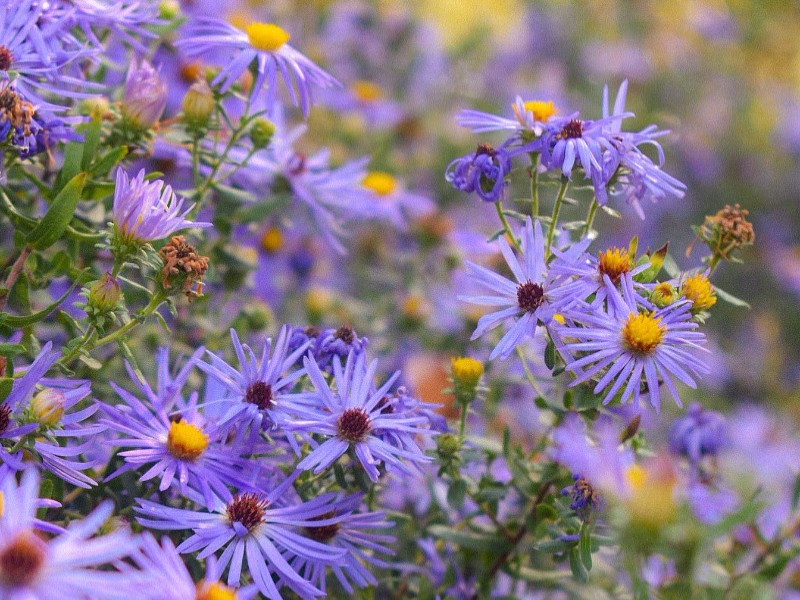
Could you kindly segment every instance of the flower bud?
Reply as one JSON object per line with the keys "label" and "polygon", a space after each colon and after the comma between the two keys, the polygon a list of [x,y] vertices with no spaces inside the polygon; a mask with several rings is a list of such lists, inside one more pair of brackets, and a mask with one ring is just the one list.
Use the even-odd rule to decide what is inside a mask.
{"label": "flower bud", "polygon": [[711,308],[717,301],[716,294],[712,284],[704,274],[696,274],[685,279],[681,287],[681,292],[684,297],[692,302],[692,311],[701,311]]}
{"label": "flower bud", "polygon": [[195,127],[201,127],[207,124],[216,104],[212,90],[205,79],[200,79],[193,83],[184,97],[182,103],[183,116],[186,122]]}
{"label": "flower bud", "polygon": [[166,84],[149,62],[143,59],[139,65],[134,58],[130,66],[126,80],[124,98],[122,105],[122,113],[126,122],[141,129],[149,129],[159,120],[166,107],[168,90]]}
{"label": "flower bud", "polygon": [[443,462],[447,462],[453,459],[459,452],[461,448],[461,441],[457,435],[449,433],[444,433],[436,437],[437,449],[437,454]]}
{"label": "flower bud", "polygon": [[483,364],[478,360],[468,357],[451,358],[452,373],[454,382],[459,388],[466,390],[475,390],[484,370]]}
{"label": "flower bud", "polygon": [[93,118],[101,118],[110,112],[110,104],[107,98],[100,96],[97,97],[89,98],[82,100],[79,106],[79,110],[80,114],[87,115]]}
{"label": "flower bud", "polygon": [[662,308],[671,304],[677,300],[678,296],[675,290],[671,284],[667,282],[661,282],[656,285],[650,295],[650,301],[658,307]]}
{"label": "flower bud", "polygon": [[250,131],[250,138],[255,148],[264,148],[269,145],[276,131],[276,127],[274,123],[267,119],[263,118],[259,118],[255,122]]}
{"label": "flower bud", "polygon": [[65,398],[63,393],[57,390],[50,388],[44,388],[33,396],[30,405],[31,413],[34,419],[43,426],[52,426],[59,423],[64,414],[64,410]]}
{"label": "flower bud", "polygon": [[180,3],[176,0],[162,0],[159,6],[159,18],[168,21],[172,21],[180,15]]}
{"label": "flower bud", "polygon": [[93,308],[103,311],[108,311],[113,309],[119,300],[121,295],[120,287],[119,283],[110,273],[106,272],[101,279],[95,282],[90,288],[88,298],[88,305]]}

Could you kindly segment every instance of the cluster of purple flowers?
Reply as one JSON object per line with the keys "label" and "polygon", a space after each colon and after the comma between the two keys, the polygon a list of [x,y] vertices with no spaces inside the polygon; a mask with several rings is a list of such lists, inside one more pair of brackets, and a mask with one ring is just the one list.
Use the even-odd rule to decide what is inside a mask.
{"label": "cluster of purple flowers", "polygon": [[[457,115],[457,121],[474,132],[511,131],[511,136],[495,149],[483,143],[475,153],[455,160],[448,167],[445,177],[455,188],[468,193],[474,192],[485,201],[496,202],[503,198],[513,159],[521,154],[535,157],[534,168],[557,173],[571,181],[575,167],[580,167],[585,179],[591,182],[598,204],[606,205],[609,192],[621,196],[634,206],[638,214],[643,217],[640,202],[645,199],[657,200],[668,195],[681,198],[686,186],[660,169],[665,161],[663,151],[657,139],[669,133],[652,125],[638,132],[621,131],[622,120],[634,115],[624,110],[628,81],[624,81],[619,89],[612,112],[609,112],[608,87],[603,90],[603,117],[596,120],[583,120],[578,112],[565,116],[558,116],[552,104],[538,101],[524,102],[518,97],[513,107],[516,119],[511,119],[473,110],[465,110]],[[651,145],[657,152],[659,162],[653,162],[641,149]]]}

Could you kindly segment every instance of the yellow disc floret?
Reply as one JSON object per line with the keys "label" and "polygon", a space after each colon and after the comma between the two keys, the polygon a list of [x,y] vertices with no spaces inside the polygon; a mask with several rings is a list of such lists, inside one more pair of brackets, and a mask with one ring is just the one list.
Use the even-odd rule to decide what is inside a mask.
{"label": "yellow disc floret", "polygon": [[453,378],[456,383],[470,388],[475,387],[484,371],[483,363],[471,357],[459,357],[451,359],[451,365]]}
{"label": "yellow disc floret", "polygon": [[705,275],[698,274],[685,279],[681,287],[681,292],[684,297],[692,302],[692,310],[698,311],[707,309],[713,306],[717,300],[715,292],[712,285]]}
{"label": "yellow disc floret", "polygon": [[[534,120],[540,123],[546,123],[557,111],[552,101],[540,101],[535,100],[523,102],[523,105],[525,112],[533,114]],[[512,107],[518,121],[522,124],[524,124],[525,120],[524,116],[519,113],[519,109],[515,103]]]}
{"label": "yellow disc floret", "polygon": [[651,294],[650,299],[657,307],[664,307],[670,305],[677,300],[677,293],[673,286],[668,282],[661,282],[656,284]]}
{"label": "yellow disc floret", "polygon": [[351,84],[350,89],[353,94],[359,101],[366,102],[373,102],[383,97],[384,93],[381,87],[371,81],[359,80]]}
{"label": "yellow disc floret", "polygon": [[198,427],[181,419],[172,423],[168,434],[167,445],[168,451],[175,457],[186,460],[195,460],[199,458],[207,448],[209,444],[209,436]]}
{"label": "yellow disc floret", "polygon": [[629,350],[635,353],[644,355],[652,353],[661,342],[666,331],[666,326],[662,325],[660,319],[646,313],[631,313],[622,329],[622,336],[625,344]]}
{"label": "yellow disc floret", "polygon": [[647,473],[644,468],[637,464],[633,464],[625,470],[624,477],[626,482],[631,489],[635,491],[641,489],[647,480]]}
{"label": "yellow disc floret", "polygon": [[601,275],[607,275],[614,285],[618,283],[622,275],[630,271],[634,265],[628,250],[616,247],[608,249],[599,255],[598,260],[598,270]]}
{"label": "yellow disc floret", "polygon": [[253,22],[247,25],[245,29],[249,42],[253,48],[263,51],[275,52],[290,40],[290,34],[276,24],[270,23]]}
{"label": "yellow disc floret", "polygon": [[237,594],[235,588],[230,588],[218,582],[209,584],[201,582],[198,586],[195,600],[237,600]]}
{"label": "yellow disc floret", "polygon": [[374,171],[367,174],[362,181],[362,185],[376,194],[380,196],[387,196],[393,193],[397,186],[397,183],[394,177],[388,173],[380,171]]}
{"label": "yellow disc floret", "polygon": [[280,250],[283,245],[283,235],[279,228],[273,226],[267,229],[263,234],[261,238],[261,246],[264,251],[271,254]]}
{"label": "yellow disc floret", "polygon": [[4,512],[4,497],[2,492],[0,490],[0,516],[1,518]]}

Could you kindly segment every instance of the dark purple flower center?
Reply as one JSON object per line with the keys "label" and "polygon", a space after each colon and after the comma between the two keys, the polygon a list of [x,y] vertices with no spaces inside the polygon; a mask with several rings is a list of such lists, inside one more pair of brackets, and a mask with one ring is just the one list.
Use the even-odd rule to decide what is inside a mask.
{"label": "dark purple flower center", "polygon": [[246,493],[242,494],[237,494],[227,506],[226,511],[228,519],[231,523],[238,522],[250,531],[263,522],[268,503],[266,500],[254,493]]}
{"label": "dark purple flower center", "polygon": [[[340,528],[340,523],[333,523],[333,524],[317,526],[308,526],[304,528],[305,536],[321,543],[326,543],[336,536]],[[336,513],[332,511],[315,518],[312,520],[327,520],[336,516]]]}
{"label": "dark purple flower center", "polygon": [[33,582],[38,575],[45,561],[45,551],[43,542],[28,531],[23,531],[8,545],[0,553],[0,581],[10,588],[27,586]]}
{"label": "dark purple flower center", "polygon": [[544,289],[538,284],[528,281],[518,286],[517,293],[518,304],[521,309],[527,312],[534,312],[540,307],[544,300]]}
{"label": "dark purple flower center", "polygon": [[352,327],[348,326],[342,326],[335,331],[334,337],[339,339],[343,341],[347,344],[352,344],[355,339],[355,332]]}
{"label": "dark purple flower center", "polygon": [[11,407],[5,404],[0,406],[0,434],[3,434],[7,429],[10,423],[10,415],[12,411]]}
{"label": "dark purple flower center", "polygon": [[6,46],[0,45],[0,71],[9,71],[13,63],[13,55],[11,51]]}
{"label": "dark purple flower center", "polygon": [[260,380],[253,383],[247,388],[245,396],[245,401],[255,405],[261,410],[269,409],[275,407],[275,403],[272,386]]}
{"label": "dark purple flower center", "polygon": [[312,326],[307,326],[304,331],[305,335],[309,337],[310,338],[316,338],[320,335],[320,331],[318,327]]}
{"label": "dark purple flower center", "polygon": [[559,137],[567,139],[572,138],[578,138],[582,137],[583,131],[583,122],[577,119],[573,119],[568,122],[563,128],[559,135]]}
{"label": "dark purple flower center", "polygon": [[362,441],[371,428],[371,422],[368,414],[363,409],[357,408],[349,408],[344,411],[338,419],[337,423],[339,435],[341,438],[349,442],[354,443]]}
{"label": "dark purple flower center", "polygon": [[394,408],[389,397],[388,396],[380,399],[376,405],[376,409],[382,414],[394,414]]}

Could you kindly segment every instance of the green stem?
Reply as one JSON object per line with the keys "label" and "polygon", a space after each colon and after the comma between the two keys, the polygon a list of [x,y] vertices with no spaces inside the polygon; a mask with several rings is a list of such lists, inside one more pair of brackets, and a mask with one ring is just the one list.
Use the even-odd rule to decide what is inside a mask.
{"label": "green stem", "polygon": [[582,236],[588,235],[591,230],[596,213],[599,205],[595,199],[593,199],[589,209],[587,217]]}
{"label": "green stem", "polygon": [[537,153],[531,153],[531,215],[534,219],[538,216],[539,210],[538,176],[538,168],[540,159],[540,155]]}
{"label": "green stem", "polygon": [[59,362],[64,365],[69,364],[75,357],[79,355],[83,348],[90,343],[96,332],[94,325],[89,325],[89,326],[79,342],[70,352],[61,358]]}
{"label": "green stem", "polygon": [[140,313],[117,330],[99,339],[93,344],[93,349],[114,341],[132,329],[141,322],[148,316],[154,312],[165,298],[164,293],[158,293],[153,296],[150,302]]}
{"label": "green stem", "polygon": [[516,350],[524,369],[527,378],[532,387],[539,397],[544,397],[544,395],[538,386],[534,376],[529,367],[523,351],[520,345],[516,345]]}
{"label": "green stem", "polygon": [[555,202],[551,219],[548,230],[546,252],[546,258],[550,256],[554,234],[558,221],[561,207],[570,181],[566,177],[562,177],[562,182]]}
{"label": "green stem", "polygon": [[463,441],[465,433],[467,415],[469,405],[465,402],[461,402],[461,411],[459,427],[459,438]]}
{"label": "green stem", "polygon": [[512,231],[505,215],[502,208],[500,201],[496,201],[495,204],[496,210],[500,220],[505,230],[505,232],[511,240],[516,249],[521,252],[521,248],[518,241],[516,237]]}

